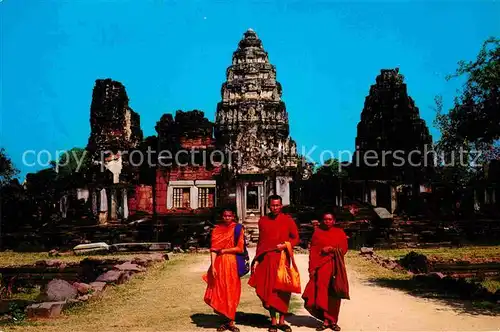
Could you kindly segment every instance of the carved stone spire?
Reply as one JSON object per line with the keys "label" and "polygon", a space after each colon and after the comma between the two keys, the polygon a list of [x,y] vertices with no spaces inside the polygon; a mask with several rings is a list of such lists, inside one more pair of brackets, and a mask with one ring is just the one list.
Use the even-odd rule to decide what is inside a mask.
{"label": "carved stone spire", "polygon": [[[432,151],[432,138],[424,120],[420,119],[419,110],[412,98],[408,95],[404,77],[399,72],[399,68],[382,70],[376,79],[376,84],[371,86],[369,94],[366,98],[360,121],[357,127],[356,147],[357,151],[355,155],[354,164],[357,168],[357,176],[371,180],[390,180],[413,181],[422,177],[418,173],[424,170],[424,151]],[[428,156],[427,160],[429,164],[433,162],[432,158]],[[375,166],[378,159],[379,167]],[[404,158],[404,164],[399,158]],[[412,163],[407,162],[411,157]],[[386,156],[382,155],[386,151]],[[377,158],[374,157],[376,152]]]}
{"label": "carved stone spire", "polygon": [[237,151],[242,155],[240,170],[244,173],[260,173],[276,167],[282,167],[296,163],[296,145],[289,137],[289,131],[288,116],[285,105],[281,98],[282,91],[281,84],[276,81],[276,68],[269,61],[268,54],[264,49],[261,41],[253,29],[248,29],[245,33],[232,57],[232,65],[227,68],[226,75],[227,80],[223,83],[221,91],[222,100],[217,107],[215,133],[216,140],[230,151]]}

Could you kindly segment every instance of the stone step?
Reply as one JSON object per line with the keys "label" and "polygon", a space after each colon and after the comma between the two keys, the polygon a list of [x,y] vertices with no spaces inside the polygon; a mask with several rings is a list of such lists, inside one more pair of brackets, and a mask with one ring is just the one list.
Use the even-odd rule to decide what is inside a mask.
{"label": "stone step", "polygon": [[244,222],[243,225],[247,226],[258,227],[258,222]]}

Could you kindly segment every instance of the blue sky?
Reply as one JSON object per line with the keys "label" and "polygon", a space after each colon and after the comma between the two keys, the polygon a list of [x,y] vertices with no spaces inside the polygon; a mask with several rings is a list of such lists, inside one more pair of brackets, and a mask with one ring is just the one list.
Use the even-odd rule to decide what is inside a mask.
{"label": "blue sky", "polygon": [[[1,144],[21,171],[20,177],[44,167],[23,165],[22,156],[25,150],[48,151],[53,157],[57,151],[86,146],[90,130],[89,120],[92,91],[96,79],[108,77],[122,82],[126,87],[131,107],[140,114],[142,128],[146,136],[155,134],[154,126],[163,114],[183,110],[200,109],[213,121],[226,69],[244,31],[252,27],[262,40],[272,62],[277,68],[277,77],[283,87],[283,97],[288,109],[292,137],[297,141],[299,151],[317,146],[313,156],[318,159],[320,151],[327,149],[335,153],[341,150],[353,150],[356,128],[366,95],[381,69],[399,67],[406,80],[410,96],[415,100],[435,139],[440,135],[432,125],[434,96],[440,94],[444,96],[445,105],[451,105],[459,82],[446,82],[445,75],[455,72],[457,61],[475,58],[484,40],[493,35],[500,36],[500,3],[492,1],[404,1],[304,2],[177,1],[29,1],[3,0],[0,4],[1,19],[2,83]],[[47,154],[40,161],[46,163]]]}

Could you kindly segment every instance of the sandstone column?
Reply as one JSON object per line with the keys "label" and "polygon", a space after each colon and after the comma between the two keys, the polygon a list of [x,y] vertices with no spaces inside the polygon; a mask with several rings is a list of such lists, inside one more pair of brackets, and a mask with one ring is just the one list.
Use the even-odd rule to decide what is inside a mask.
{"label": "sandstone column", "polygon": [[393,213],[396,211],[397,207],[397,193],[396,186],[392,185],[391,186],[391,213]]}
{"label": "sandstone column", "polygon": [[374,206],[377,206],[377,192],[376,188],[370,188],[370,204]]}
{"label": "sandstone column", "polygon": [[123,196],[122,202],[123,218],[124,220],[128,219],[129,214],[128,205],[127,189],[125,187],[123,190],[122,198]]}
{"label": "sandstone column", "polygon": [[110,215],[110,219],[114,221],[115,220],[117,220],[117,203],[116,190],[115,188],[111,188],[111,198]]}

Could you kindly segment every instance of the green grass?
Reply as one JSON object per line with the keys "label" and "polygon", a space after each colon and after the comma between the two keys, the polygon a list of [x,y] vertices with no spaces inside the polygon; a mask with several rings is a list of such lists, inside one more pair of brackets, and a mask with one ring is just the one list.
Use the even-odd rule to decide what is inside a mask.
{"label": "green grass", "polygon": [[10,300],[14,300],[13,299],[19,300],[30,301],[35,301],[40,294],[41,292],[40,286],[35,286],[37,287],[27,289],[26,291],[21,292],[12,294],[12,297],[8,299]]}
{"label": "green grass", "polygon": [[[170,260],[152,267],[144,274],[134,276],[128,283],[108,288],[100,299],[93,299],[83,305],[77,305],[65,311],[62,317],[50,320],[28,321],[20,325],[13,325],[0,329],[4,331],[19,331],[28,332],[33,331],[56,332],[79,331],[139,331],[143,332],[162,331],[214,330],[220,325],[221,320],[203,300],[206,284],[202,279],[209,261],[209,255],[176,254],[170,256]],[[268,320],[268,312],[264,309],[253,288],[248,287],[248,282],[246,278],[242,282],[242,289],[237,318],[238,324],[249,326],[265,326]],[[294,299],[292,305],[295,309],[298,300]]]}
{"label": "green grass", "polygon": [[35,263],[40,260],[58,260],[69,263],[72,262],[80,262],[86,258],[101,259],[107,259],[126,258],[132,259],[136,257],[146,256],[149,254],[134,253],[130,254],[124,253],[119,254],[99,255],[74,255],[68,256],[52,257],[46,252],[0,252],[0,267],[4,267],[26,265],[30,265]]}
{"label": "green grass", "polygon": [[482,286],[483,286],[489,291],[493,293],[494,293],[499,290],[500,290],[500,281],[498,280],[490,279],[486,279],[486,280],[481,282]]}
{"label": "green grass", "polygon": [[415,248],[399,249],[376,250],[376,254],[384,257],[401,258],[412,251],[423,254],[427,256],[445,260],[452,259],[461,259],[465,260],[470,259],[496,259],[500,258],[500,246],[467,246],[469,247],[453,248],[442,248],[420,249]]}
{"label": "green grass", "polygon": [[351,251],[347,253],[346,258],[346,263],[347,269],[353,269],[358,271],[362,271],[362,277],[366,279],[375,279],[380,278],[392,280],[407,280],[411,279],[411,275],[391,270],[383,267],[363,257],[356,252]]}
{"label": "green grass", "polygon": [[[494,259],[498,260],[500,257],[500,246],[468,246],[470,247],[454,248],[443,248],[421,249],[401,249],[377,250],[376,254],[384,257],[400,259],[410,252],[413,251],[426,255],[425,256],[443,260],[458,259],[456,260],[481,259]],[[500,282],[498,279],[488,278],[480,283],[493,294],[500,289]]]}

